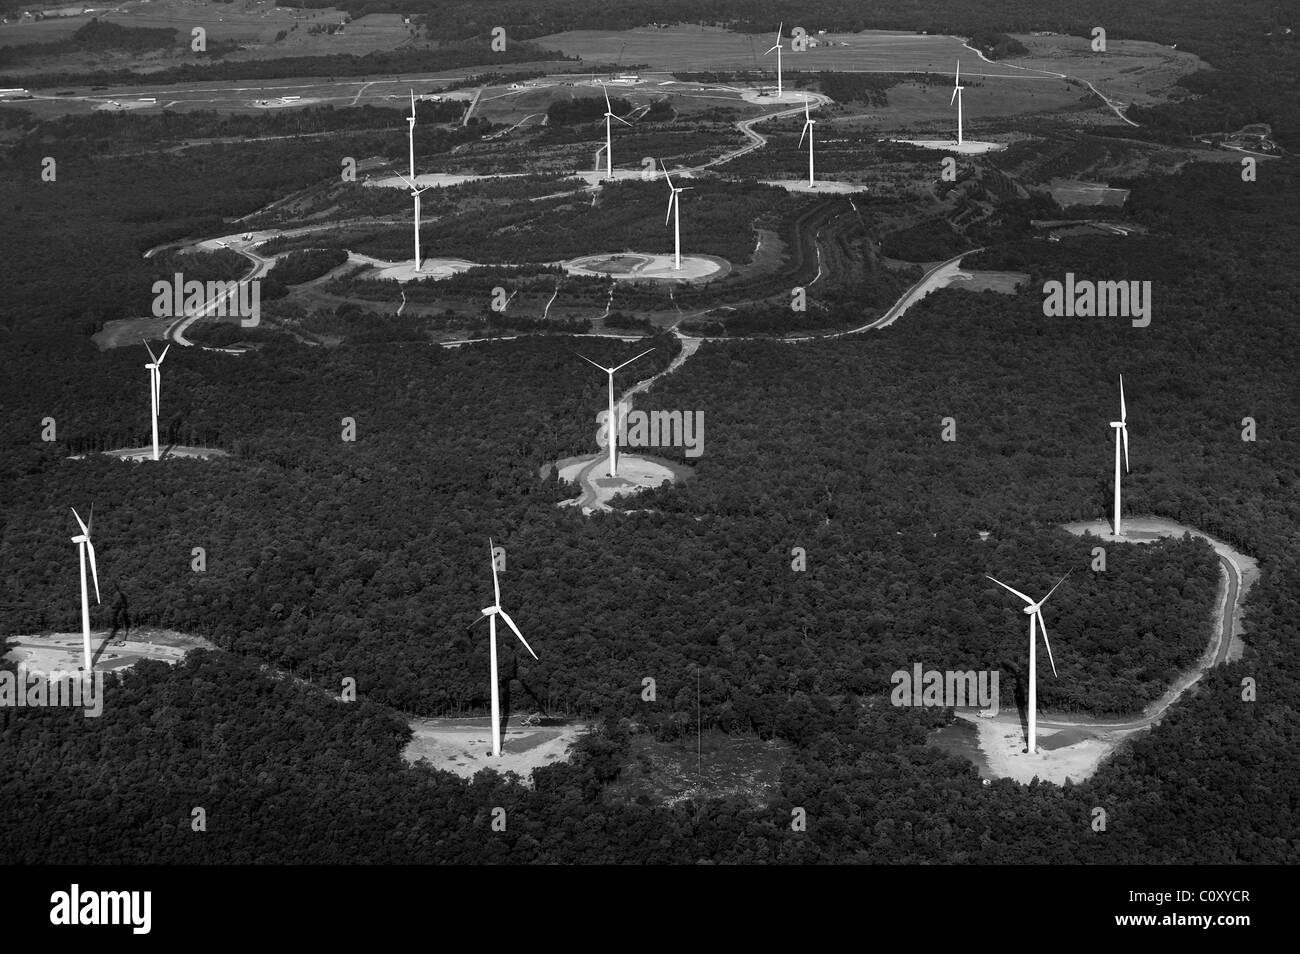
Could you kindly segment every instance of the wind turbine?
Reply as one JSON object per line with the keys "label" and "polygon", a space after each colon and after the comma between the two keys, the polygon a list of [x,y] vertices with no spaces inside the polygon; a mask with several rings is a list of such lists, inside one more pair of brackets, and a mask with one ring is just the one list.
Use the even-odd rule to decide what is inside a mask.
{"label": "wind turbine", "polygon": [[779,99],[782,95],[783,90],[782,83],[781,56],[782,47],[781,43],[783,30],[783,21],[779,26],[775,45],[763,54],[767,55],[774,51],[777,53],[777,95]]}
{"label": "wind turbine", "polygon": [[612,147],[611,120],[616,120],[630,127],[631,124],[611,112],[612,108],[605,85],[601,83],[606,102],[607,108],[604,114],[606,129],[606,141],[605,150],[607,161],[607,179],[613,179],[612,162]]}
{"label": "wind turbine", "polygon": [[805,135],[808,137],[809,163],[809,187],[814,185],[813,128],[816,121],[811,118],[810,111],[809,100],[806,96],[805,101],[805,114],[806,118],[799,142],[801,146]]}
{"label": "wind turbine", "polygon": [[[91,572],[94,583],[97,604],[101,602],[98,583],[94,548],[90,538],[90,525],[82,521],[76,511],[72,509],[73,514],[82,532],[70,539],[79,547],[83,641],[83,670],[88,676],[92,671],[92,662],[90,636],[90,619],[86,571],[88,554]],[[93,504],[89,516],[93,525]]]}
{"label": "wind turbine", "polygon": [[614,388],[614,373],[654,350],[652,347],[624,363],[613,367],[607,368],[580,354],[577,356],[608,374],[608,411],[607,422],[608,440],[609,476],[616,478],[618,420],[615,409]]}
{"label": "wind turbine", "polygon": [[667,183],[671,191],[665,221],[665,225],[671,217],[674,222],[675,244],[675,269],[680,270],[681,266],[680,243],[680,231],[679,198],[680,193],[693,187],[676,187],[673,183],[667,169],[662,160],[660,160]]}
{"label": "wind turbine", "polygon": [[957,108],[957,143],[961,145],[964,141],[963,137],[962,118],[962,98],[961,93],[964,88],[960,84],[960,61],[958,61],[956,71],[953,95],[950,101],[950,107],[955,101]]}
{"label": "wind turbine", "polygon": [[990,576],[986,577],[1025,601],[1026,605],[1023,611],[1030,617],[1029,636],[1029,679],[1027,709],[1028,713],[1028,725],[1027,752],[1033,755],[1036,751],[1036,625],[1041,628],[1044,641],[1052,667],[1053,675],[1057,675],[1048,640],[1047,631],[1041,612],[1041,607],[1068,576],[1069,572],[1041,600],[1036,601]]}
{"label": "wind turbine", "polygon": [[158,434],[158,417],[160,405],[160,390],[161,376],[160,367],[170,347],[170,342],[163,349],[161,357],[155,356],[147,341],[143,342],[153,361],[145,366],[150,375],[152,435],[153,443],[153,460],[158,461],[160,457]]}
{"label": "wind turbine", "polygon": [[1128,436],[1126,421],[1126,408],[1122,377],[1122,373],[1119,378],[1121,415],[1119,421],[1111,421],[1110,425],[1115,431],[1115,465],[1114,488],[1114,533],[1117,537],[1122,535],[1121,524],[1121,489],[1120,456],[1121,434],[1123,446],[1124,468],[1127,473],[1129,469]]}
{"label": "wind turbine", "polygon": [[499,582],[493,555],[493,544],[489,538],[490,560],[492,570],[494,590],[494,604],[481,610],[481,614],[489,619],[490,643],[490,670],[492,737],[492,754],[494,758],[500,758],[500,727],[498,669],[496,645],[496,617],[500,616],[534,658],[538,658],[529,645],[512,619],[501,606]]}
{"label": "wind turbine", "polygon": [[409,186],[414,205],[414,271],[420,272],[422,264],[420,245],[421,195],[423,191],[427,191],[433,186],[427,186],[423,188],[419,188],[414,178],[408,178],[398,173],[399,177]]}

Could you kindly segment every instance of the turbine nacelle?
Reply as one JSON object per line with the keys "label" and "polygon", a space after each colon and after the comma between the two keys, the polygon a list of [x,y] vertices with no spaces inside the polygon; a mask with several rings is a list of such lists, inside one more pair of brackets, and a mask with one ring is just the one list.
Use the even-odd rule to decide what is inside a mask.
{"label": "turbine nacelle", "polygon": [[165,358],[170,346],[170,342],[165,346],[162,352],[161,356],[155,355],[149,345],[147,340],[143,339],[142,340],[153,362],[145,365],[147,369],[155,370],[159,369]]}

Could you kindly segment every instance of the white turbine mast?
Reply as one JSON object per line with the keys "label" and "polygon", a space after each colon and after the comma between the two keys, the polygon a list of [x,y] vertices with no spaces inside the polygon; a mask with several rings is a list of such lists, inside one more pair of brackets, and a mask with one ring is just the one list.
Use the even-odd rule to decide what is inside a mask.
{"label": "white turbine mast", "polygon": [[1119,378],[1121,420],[1110,422],[1110,426],[1115,430],[1114,510],[1114,533],[1117,537],[1122,535],[1121,520],[1121,480],[1120,461],[1121,441],[1123,446],[1124,471],[1127,473],[1129,469],[1129,455],[1126,406],[1124,394],[1122,373]]}
{"label": "white turbine mast", "polygon": [[782,57],[782,46],[783,20],[778,29],[774,46],[765,51],[764,55],[768,55],[774,51],[777,53],[777,95],[779,99],[783,94],[781,61]]}
{"label": "white turbine mast", "polygon": [[158,418],[160,407],[160,398],[161,376],[160,367],[170,347],[170,342],[164,348],[161,356],[155,356],[147,341],[143,341],[152,361],[145,366],[149,373],[150,378],[153,460],[158,461],[160,457],[158,430]]}
{"label": "white turbine mast", "polygon": [[83,522],[76,511],[71,510],[82,532],[70,539],[78,546],[80,569],[83,645],[83,673],[88,676],[93,672],[90,636],[90,619],[86,571],[88,558],[95,590],[96,604],[101,602],[99,591],[94,547],[90,535],[90,528],[93,523],[93,503],[89,513],[89,522]]}
{"label": "white turbine mast", "polygon": [[612,108],[606,87],[601,83],[607,107],[604,114],[606,130],[606,141],[605,150],[607,163],[607,179],[613,179],[612,160],[612,144],[611,119],[630,127],[631,123],[612,113]]}
{"label": "white turbine mast", "polygon": [[800,146],[807,135],[808,140],[808,159],[809,163],[808,182],[809,186],[813,186],[815,182],[814,171],[813,136],[813,130],[816,120],[812,119],[810,113],[810,99],[805,96],[805,121],[799,142]]}
{"label": "white turbine mast", "polygon": [[496,618],[499,616],[515,634],[534,659],[538,658],[525,639],[517,626],[501,605],[499,581],[495,565],[494,548],[491,538],[489,538],[489,554],[494,586],[494,603],[490,606],[482,609],[480,619],[485,616],[489,621],[490,645],[490,677],[492,736],[492,757],[500,758],[500,725],[498,671],[496,644]]}
{"label": "white turbine mast", "polygon": [[619,422],[616,412],[614,393],[614,373],[656,349],[651,348],[616,366],[610,367],[605,367],[580,354],[578,356],[589,363],[607,374],[608,384],[608,411],[607,418],[609,477],[617,477],[617,437],[619,430]]}
{"label": "white turbine mast", "polygon": [[1048,640],[1047,630],[1041,612],[1041,607],[1069,575],[1068,571],[1052,588],[1046,596],[1036,602],[1021,592],[990,576],[988,578],[1024,601],[1026,605],[1023,610],[1029,617],[1029,675],[1027,709],[1028,722],[1027,745],[1026,752],[1033,755],[1036,751],[1036,733],[1037,721],[1036,698],[1036,626],[1041,628],[1044,642],[1049,657],[1054,677],[1057,673]]}
{"label": "white turbine mast", "polygon": [[399,176],[408,186],[413,200],[414,210],[413,214],[414,250],[414,271],[420,272],[422,264],[420,241],[421,202],[420,196],[424,191],[428,191],[433,186],[427,186],[423,188],[419,188],[415,179],[402,176],[399,172]]}
{"label": "white turbine mast", "polygon": [[412,180],[416,178],[414,155],[414,131],[416,123],[416,109],[414,93],[412,88],[411,93],[411,113],[408,119],[408,143],[409,175]]}
{"label": "white turbine mast", "polygon": [[953,95],[950,101],[950,107],[955,101],[957,108],[957,142],[960,146],[964,141],[963,134],[962,95],[963,88],[960,83],[960,62],[958,59],[955,77]]}

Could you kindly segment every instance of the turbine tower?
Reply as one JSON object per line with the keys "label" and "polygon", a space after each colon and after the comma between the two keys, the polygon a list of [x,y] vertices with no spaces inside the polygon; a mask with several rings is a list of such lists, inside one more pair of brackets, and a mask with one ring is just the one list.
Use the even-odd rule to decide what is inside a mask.
{"label": "turbine tower", "polygon": [[496,617],[499,616],[515,634],[534,659],[538,658],[529,645],[512,619],[501,606],[499,583],[493,555],[493,544],[489,538],[490,560],[492,570],[494,590],[494,604],[482,609],[481,614],[489,619],[490,645],[490,672],[492,739],[492,757],[500,758],[500,727],[498,669],[496,645]]}
{"label": "turbine tower", "polygon": [[1041,601],[1035,602],[1024,594],[990,576],[986,577],[1025,601],[1026,605],[1024,611],[1029,617],[1029,678],[1027,708],[1028,718],[1027,753],[1033,755],[1036,751],[1036,626],[1041,627],[1044,643],[1048,653],[1054,677],[1057,675],[1048,640],[1047,631],[1041,612],[1041,607],[1068,576],[1068,571]]}
{"label": "turbine tower", "polygon": [[782,55],[782,45],[783,21],[779,27],[774,46],[764,53],[765,56],[775,51],[777,54],[777,95],[779,99],[783,94],[781,61]]}
{"label": "turbine tower", "polygon": [[423,191],[428,191],[432,186],[419,188],[414,178],[408,178],[399,174],[400,178],[409,186],[414,206],[414,222],[413,226],[414,238],[414,270],[420,273],[422,264],[420,244],[421,196]]}
{"label": "turbine tower", "polygon": [[579,354],[580,358],[608,374],[608,410],[607,423],[608,439],[609,477],[616,477],[617,453],[617,439],[619,422],[616,415],[614,393],[614,373],[654,350],[652,348],[619,365],[607,368]]}
{"label": "turbine tower", "polygon": [[955,101],[957,108],[957,142],[960,146],[964,141],[963,134],[962,103],[962,92],[964,88],[960,84],[960,62],[958,60],[955,77],[955,83],[952,97],[950,100],[950,107]]}
{"label": "turbine tower", "polygon": [[153,460],[158,461],[160,458],[158,432],[158,417],[160,405],[160,382],[161,376],[160,367],[171,344],[166,345],[162,352],[161,357],[155,356],[147,341],[143,341],[153,361],[145,366],[150,375],[152,435],[153,445]]}
{"label": "turbine tower", "polygon": [[805,101],[805,114],[806,118],[799,142],[801,146],[805,135],[808,137],[809,165],[808,182],[810,187],[814,185],[813,127],[816,121],[811,118],[810,111],[809,100],[806,96]]}
{"label": "turbine tower", "polygon": [[[97,604],[101,602],[98,583],[94,548],[90,538],[90,525],[82,521],[74,508],[72,512],[82,532],[70,539],[78,546],[80,561],[80,572],[83,642],[83,669],[86,676],[92,672],[92,661],[90,635],[90,619],[86,570],[88,557],[95,590]],[[93,504],[89,514],[91,524],[93,524]]]}
{"label": "turbine tower", "polygon": [[606,88],[602,82],[602,91],[604,92],[607,108],[604,114],[606,129],[606,141],[605,150],[607,162],[607,179],[613,179],[612,162],[612,147],[611,120],[616,120],[630,127],[631,124],[612,113],[612,109]]}
{"label": "turbine tower", "polygon": [[1114,533],[1116,537],[1122,536],[1121,521],[1121,484],[1120,457],[1121,435],[1123,447],[1124,467],[1125,473],[1129,470],[1128,436],[1126,421],[1126,408],[1122,377],[1122,373],[1119,378],[1121,415],[1119,421],[1113,421],[1109,424],[1115,431],[1115,462],[1114,485]]}
{"label": "turbine tower", "polygon": [[660,159],[665,178],[670,189],[670,195],[665,224],[672,218],[674,224],[675,246],[675,270],[681,270],[679,198],[680,193],[693,187],[676,187],[673,183],[666,167]]}
{"label": "turbine tower", "polygon": [[414,156],[414,132],[416,121],[416,111],[414,92],[411,89],[411,113],[408,119],[408,146],[409,168],[409,175],[412,180],[416,178]]}

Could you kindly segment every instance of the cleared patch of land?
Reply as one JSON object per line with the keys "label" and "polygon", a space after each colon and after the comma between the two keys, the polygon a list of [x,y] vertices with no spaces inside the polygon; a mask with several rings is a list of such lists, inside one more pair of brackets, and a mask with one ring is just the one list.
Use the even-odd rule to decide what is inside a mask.
{"label": "cleared patch of land", "polygon": [[[137,627],[131,630],[130,637],[119,645],[120,638],[109,643],[111,632],[107,630],[91,630],[91,650],[96,671],[108,671],[128,668],[141,659],[150,659],[174,664],[195,648],[216,649],[215,645],[203,638],[163,629]],[[21,663],[30,673],[70,672],[80,668],[83,661],[83,634],[77,632],[16,635],[9,637],[10,650],[4,658],[17,664]]]}
{"label": "cleared patch of land", "polygon": [[641,253],[631,252],[587,256],[562,263],[566,271],[572,275],[605,276],[621,280],[645,280],[690,282],[723,277],[730,271],[730,265],[725,260],[711,256],[682,255],[680,268],[676,267],[674,255],[666,253]]}
{"label": "cleared patch of land", "polygon": [[1126,105],[1152,105],[1187,95],[1177,84],[1182,77],[1199,70],[1209,69],[1209,65],[1193,54],[1154,42],[1108,39],[1105,53],[1092,52],[1090,38],[1054,34],[1046,36],[1020,35],[1015,36],[1029,51],[1028,55],[1005,61],[1010,65],[1064,74],[1095,85],[1106,95]]}
{"label": "cleared patch of land", "polygon": [[[645,80],[647,71],[695,71],[706,67],[710,70],[767,70],[775,77],[776,55],[763,56],[763,51],[773,45],[773,35],[744,34],[713,27],[676,25],[662,29],[647,27],[621,31],[580,30],[548,35],[535,40],[542,47],[580,56],[585,62],[645,64],[640,76]],[[818,36],[819,45],[802,52],[792,52],[789,36],[783,40],[782,69],[786,77],[795,72],[828,70],[896,72],[909,71],[952,71],[959,57],[966,60],[973,76],[1011,76],[1017,72],[1001,63],[976,62],[975,54],[957,37],[871,30],[862,33]],[[802,102],[801,93],[792,102]]]}
{"label": "cleared patch of land", "polygon": [[501,742],[501,757],[495,760],[491,755],[491,718],[439,719],[417,717],[411,720],[412,738],[403,752],[403,757],[412,764],[425,758],[431,766],[467,778],[488,767],[503,773],[512,772],[529,781],[533,769],[568,759],[570,746],[588,729],[587,723],[571,722],[537,726],[520,726],[517,718],[509,720]]}
{"label": "cleared patch of land", "polygon": [[792,180],[762,180],[764,185],[770,185],[785,189],[787,191],[814,194],[849,194],[867,191],[867,187],[863,185],[835,180],[817,180],[810,184],[807,179],[794,179]]}
{"label": "cleared patch of land", "polygon": [[1085,182],[1080,180],[1052,179],[1049,185],[1049,190],[1054,201],[1063,207],[1076,206],[1122,207],[1127,200],[1130,190],[1110,187],[1100,183]]}
{"label": "cleared patch of land", "polygon": [[687,800],[729,797],[740,797],[759,804],[766,803],[779,786],[781,770],[789,756],[790,746],[775,739],[765,741],[753,735],[731,735],[711,730],[700,737],[697,752],[697,738],[692,732],[678,740],[663,742],[646,735],[633,736],[629,744],[629,761],[609,790],[614,797],[632,800],[644,797],[656,802],[671,804]]}
{"label": "cleared patch of land", "polygon": [[554,469],[561,480],[578,484],[583,491],[578,498],[562,502],[559,506],[577,506],[585,516],[596,510],[611,511],[610,502],[621,493],[625,495],[660,486],[664,482],[676,483],[687,478],[689,471],[685,468],[662,459],[638,455],[618,453],[618,477],[608,477],[608,461],[607,450],[597,454],[564,459],[541,467],[540,475],[544,478]]}

